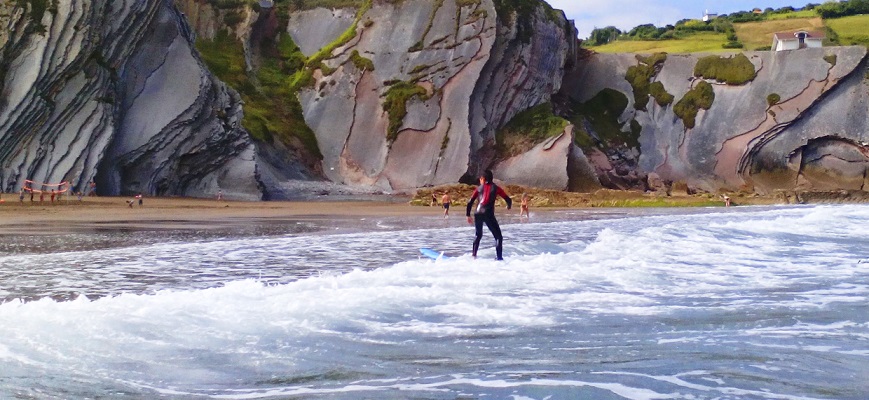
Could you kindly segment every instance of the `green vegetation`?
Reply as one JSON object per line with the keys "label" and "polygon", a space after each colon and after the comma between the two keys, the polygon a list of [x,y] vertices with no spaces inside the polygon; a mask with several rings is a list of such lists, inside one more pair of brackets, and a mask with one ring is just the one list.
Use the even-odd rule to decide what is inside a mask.
{"label": "green vegetation", "polygon": [[322,159],[314,134],[304,121],[301,106],[290,83],[296,74],[290,75],[303,66],[304,57],[289,35],[283,35],[280,42],[276,44],[278,57],[264,59],[260,70],[255,73],[248,73],[245,68],[244,53],[241,43],[237,41],[226,30],[220,30],[213,41],[201,39],[197,39],[196,46],[209,69],[221,80],[239,92],[245,104],[242,124],[257,140],[266,141],[277,139],[286,144],[301,143],[310,154]]}
{"label": "green vegetation", "polygon": [[840,44],[845,45],[860,45],[869,46],[869,19],[869,14],[864,15],[858,15],[841,18],[826,20],[825,22],[830,30],[834,31]]}
{"label": "green vegetation", "polygon": [[838,18],[863,14],[869,14],[869,1],[865,0],[848,0],[850,1],[830,2],[826,2],[814,8],[817,14],[826,19]]}
{"label": "green vegetation", "polygon": [[661,82],[656,81],[649,84],[649,90],[651,95],[659,106],[664,107],[670,104],[675,100],[674,96],[667,92]]}
{"label": "green vegetation", "polygon": [[434,0],[434,6],[429,18],[426,28],[424,32],[419,41],[418,41],[408,49],[408,52],[417,52],[422,50],[425,46],[424,42],[426,37],[430,31],[433,25],[434,20],[439,9],[442,7],[444,0]]}
{"label": "green vegetation", "polygon": [[[638,64],[628,68],[625,78],[630,84],[633,90],[635,100],[634,107],[638,110],[646,110],[646,106],[649,97],[652,93],[652,89],[650,83],[660,70],[667,57],[667,53],[656,53],[648,57],[637,55]],[[655,90],[655,98],[659,105],[669,104],[672,100],[672,96],[664,90],[663,85],[656,81]],[[670,101],[666,102],[667,96],[669,96]]]}
{"label": "green vegetation", "polygon": [[736,34],[745,45],[747,49],[755,50],[765,46],[771,46],[774,33],[803,30],[812,31],[822,31],[824,24],[823,20],[816,16],[812,18],[779,19],[757,22],[753,22],[738,24],[734,25]]}
{"label": "green vegetation", "polygon": [[780,95],[776,93],[772,93],[767,96],[767,102],[769,106],[772,106],[779,103],[781,99]]}
{"label": "green vegetation", "polygon": [[814,8],[795,11],[797,10],[783,13],[771,13],[765,16],[767,21],[771,21],[791,19],[799,19],[814,18],[819,17],[817,11]]}
{"label": "green vegetation", "polygon": [[670,54],[677,54],[703,52],[711,53],[727,51],[722,46],[727,43],[727,37],[724,33],[706,32],[699,32],[682,39],[676,40],[617,40],[604,45],[589,48],[600,53],[653,53],[664,52]]}
{"label": "green vegetation", "polygon": [[823,59],[827,62],[832,66],[835,66],[837,62],[837,55],[834,54],[824,55]]}
{"label": "green vegetation", "polygon": [[757,74],[752,63],[744,54],[740,53],[732,57],[707,56],[699,59],[694,69],[694,76],[711,79],[731,85],[742,85],[754,79]]}
{"label": "green vegetation", "polygon": [[307,10],[317,8],[337,9],[344,8],[358,8],[369,0],[277,0],[276,3],[283,3],[288,4],[290,10]]}
{"label": "green vegetation", "polygon": [[357,69],[361,70],[370,71],[374,71],[375,69],[374,65],[372,60],[365,57],[361,56],[358,50],[353,50],[350,56],[351,62],[355,65]]}
{"label": "green vegetation", "polygon": [[496,151],[499,158],[508,158],[525,152],[547,139],[562,133],[570,122],[554,114],[551,103],[544,103],[519,113],[508,123],[496,133]]}
{"label": "green vegetation", "polygon": [[533,33],[532,20],[530,16],[534,14],[539,7],[542,7],[547,17],[552,21],[560,24],[562,16],[560,12],[552,8],[547,2],[540,0],[494,0],[494,5],[499,18],[503,24],[508,25],[516,22],[518,31],[516,36],[524,43],[528,43]]}
{"label": "green vegetation", "polygon": [[743,11],[721,16],[709,22],[693,19],[680,20],[673,25],[658,27],[651,24],[639,25],[626,33],[612,26],[594,29],[584,45],[598,52],[610,53],[627,52],[639,53],[662,52],[674,53],[719,52],[729,49],[769,50],[773,33],[803,30],[812,31],[826,31],[825,45],[869,45],[869,34],[866,29],[869,24],[869,0],[849,0],[851,1],[829,2],[820,5],[808,3],[801,11],[788,6],[777,9],[768,8],[759,13]]}
{"label": "green vegetation", "polygon": [[676,103],[673,109],[674,113],[682,120],[686,129],[690,129],[694,127],[696,122],[696,116],[700,109],[708,110],[711,107],[715,97],[712,85],[705,81],[700,80],[696,86],[686,93],[684,97]]}
{"label": "green vegetation", "polygon": [[407,102],[414,98],[424,101],[428,100],[430,96],[425,88],[414,83],[400,81],[393,83],[384,95],[385,99],[383,106],[383,110],[387,112],[389,116],[389,125],[387,133],[387,138],[390,143],[394,142],[397,138],[404,119],[407,114]]}
{"label": "green vegetation", "polygon": [[[307,67],[315,69],[323,69],[324,67],[323,61],[332,57],[332,52],[339,47],[344,45],[356,37],[358,25],[362,17],[372,6],[372,0],[365,0],[363,4],[361,4],[357,10],[354,22],[353,22],[349,28],[342,33],[339,37],[310,57],[307,62]],[[328,72],[324,70],[324,75],[329,75],[332,73],[325,73]]]}
{"label": "green vegetation", "polygon": [[642,128],[635,120],[630,121],[630,131],[622,131],[623,124],[619,122],[619,118],[625,111],[628,105],[628,98],[622,93],[617,90],[606,88],[584,103],[576,103],[572,104],[570,120],[576,127],[583,127],[586,119],[596,134],[596,139],[583,129],[575,131],[576,143],[579,147],[587,150],[593,147],[612,148],[620,147],[639,148],[639,138]]}

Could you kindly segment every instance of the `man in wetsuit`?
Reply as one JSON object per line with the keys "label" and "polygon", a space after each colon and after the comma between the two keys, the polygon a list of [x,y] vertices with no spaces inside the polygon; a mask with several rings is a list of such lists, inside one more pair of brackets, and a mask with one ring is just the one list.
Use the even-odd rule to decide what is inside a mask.
{"label": "man in wetsuit", "polygon": [[495,217],[495,202],[498,195],[506,200],[508,211],[512,206],[512,200],[501,188],[494,184],[492,171],[488,170],[480,178],[481,185],[477,188],[467,204],[466,213],[468,223],[472,223],[471,212],[474,202],[479,200],[474,216],[473,224],[475,224],[476,234],[473,246],[473,257],[476,258],[479,245],[483,235],[482,227],[484,222],[496,240],[496,246],[497,260],[502,260],[502,247],[503,237],[498,223]]}

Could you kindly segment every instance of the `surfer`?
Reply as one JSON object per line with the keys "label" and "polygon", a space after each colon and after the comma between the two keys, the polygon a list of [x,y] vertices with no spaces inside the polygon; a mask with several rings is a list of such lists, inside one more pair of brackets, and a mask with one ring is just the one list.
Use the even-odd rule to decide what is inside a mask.
{"label": "surfer", "polygon": [[495,238],[496,246],[497,260],[502,260],[502,245],[503,239],[502,234],[494,212],[496,197],[500,196],[506,200],[508,211],[512,206],[512,200],[503,190],[493,182],[493,174],[491,170],[486,170],[483,176],[480,177],[480,186],[475,190],[468,203],[466,209],[466,214],[468,223],[472,223],[471,212],[475,200],[479,200],[474,216],[473,223],[475,224],[476,234],[474,242],[472,255],[476,258],[479,245],[483,235],[482,225],[485,223],[488,228]]}

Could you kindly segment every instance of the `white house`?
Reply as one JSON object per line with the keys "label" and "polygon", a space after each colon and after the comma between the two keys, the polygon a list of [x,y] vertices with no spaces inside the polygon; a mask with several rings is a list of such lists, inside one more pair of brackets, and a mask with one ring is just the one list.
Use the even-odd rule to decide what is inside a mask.
{"label": "white house", "polygon": [[711,13],[707,10],[706,10],[702,19],[704,22],[708,22],[718,17],[718,14],[712,13]]}
{"label": "white house", "polygon": [[793,50],[805,48],[817,48],[822,47],[822,42],[825,37],[824,33],[820,32],[805,31],[801,30],[801,31],[775,33],[771,49],[775,51],[789,50]]}

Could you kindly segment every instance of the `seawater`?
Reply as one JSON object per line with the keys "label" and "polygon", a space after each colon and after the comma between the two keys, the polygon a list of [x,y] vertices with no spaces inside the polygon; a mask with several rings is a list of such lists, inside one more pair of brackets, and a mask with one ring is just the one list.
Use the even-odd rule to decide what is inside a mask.
{"label": "seawater", "polygon": [[[807,206],[782,208],[739,208],[587,219],[504,225],[507,261],[496,263],[489,238],[478,260],[466,256],[473,228],[406,229],[336,234],[302,233],[273,236],[188,240],[73,251],[13,252],[0,258],[0,398],[375,399],[869,399],[869,259],[867,206]],[[426,245],[459,257],[436,261],[418,258],[417,249]]]}

